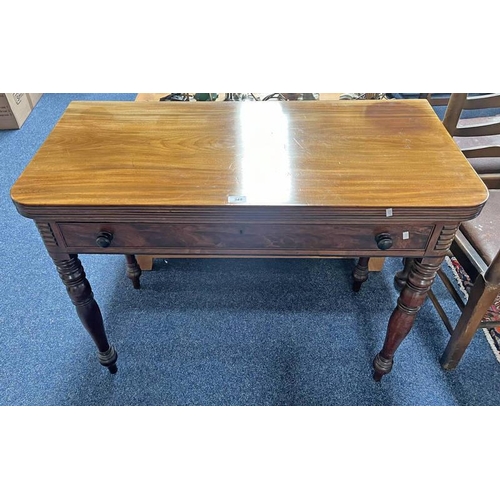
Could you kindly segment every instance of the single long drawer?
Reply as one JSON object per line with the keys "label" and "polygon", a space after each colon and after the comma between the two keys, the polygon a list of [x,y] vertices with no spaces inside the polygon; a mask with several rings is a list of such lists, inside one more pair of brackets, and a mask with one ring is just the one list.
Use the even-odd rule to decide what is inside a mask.
{"label": "single long drawer", "polygon": [[104,233],[109,240],[107,251],[114,251],[132,249],[162,249],[175,250],[186,254],[189,250],[194,253],[257,250],[278,251],[300,251],[361,250],[381,252],[377,238],[381,234],[389,235],[391,241],[390,250],[425,250],[434,226],[373,225],[311,224],[245,223],[74,223],[58,223],[60,233],[67,248],[91,251],[101,249],[97,238]]}

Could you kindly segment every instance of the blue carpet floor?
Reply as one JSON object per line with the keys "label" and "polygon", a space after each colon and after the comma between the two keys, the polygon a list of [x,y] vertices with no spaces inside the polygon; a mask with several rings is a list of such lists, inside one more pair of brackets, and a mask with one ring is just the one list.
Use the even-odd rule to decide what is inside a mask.
{"label": "blue carpet floor", "polygon": [[[241,260],[233,259],[156,261],[154,272],[144,273],[142,280],[143,289],[134,291],[125,275],[125,259],[119,256],[81,256],[107,326],[109,338],[119,352],[119,373],[114,377],[98,364],[94,345],[80,323],[32,221],[19,216],[10,200],[9,189],[49,133],[70,100],[133,100],[136,94],[45,94],[20,131],[0,131],[1,197],[0,350],[0,405],[500,405],[500,368],[482,332],[477,334],[456,372],[444,372],[437,362],[449,336],[429,300],[423,307],[413,329],[397,353],[394,369],[379,385],[372,380],[371,362],[383,343],[387,321],[398,297],[392,285],[393,274],[400,268],[400,259],[388,259],[382,273],[373,273],[358,295],[350,292],[350,275],[354,260]],[[459,314],[439,282],[434,289],[455,322]]]}

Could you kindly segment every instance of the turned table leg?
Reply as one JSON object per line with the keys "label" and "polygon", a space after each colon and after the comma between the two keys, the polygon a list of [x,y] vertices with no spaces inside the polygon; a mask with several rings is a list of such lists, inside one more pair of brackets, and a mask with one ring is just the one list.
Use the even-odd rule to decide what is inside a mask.
{"label": "turned table leg", "polygon": [[82,265],[76,254],[57,256],[53,257],[57,270],[62,280],[65,285],[69,296],[75,307],[81,322],[85,328],[90,334],[98,349],[98,359],[102,366],[107,367],[112,374],[117,373],[117,354],[113,346],[109,344],[106,336],[101,313],[99,307],[94,299],[90,284],[87,279]]}
{"label": "turned table leg", "polygon": [[354,292],[358,292],[360,289],[362,284],[368,279],[369,271],[368,267],[370,258],[368,257],[360,257],[354,269],[352,274],[353,278],[353,284],[352,288]]}
{"label": "turned table leg", "polygon": [[379,354],[375,357],[373,364],[375,370],[374,377],[375,381],[380,381],[382,377],[391,371],[395,352],[401,343],[408,334],[412,327],[417,313],[423,304],[444,257],[437,258],[426,258],[414,261],[406,283],[398,299],[396,308],[392,314],[389,320],[385,341],[382,349]]}
{"label": "turned table leg", "polygon": [[134,255],[126,255],[127,269],[126,273],[128,278],[131,279],[134,289],[140,289],[140,283],[141,269]]}

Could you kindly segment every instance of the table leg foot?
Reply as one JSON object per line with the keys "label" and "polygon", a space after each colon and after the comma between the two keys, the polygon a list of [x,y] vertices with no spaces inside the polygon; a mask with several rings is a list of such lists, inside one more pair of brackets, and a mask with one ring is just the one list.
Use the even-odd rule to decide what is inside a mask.
{"label": "table leg foot", "polygon": [[375,358],[373,362],[374,373],[373,376],[374,380],[378,382],[381,381],[382,377],[387,374],[392,370],[393,363],[393,359],[385,359],[379,352]]}
{"label": "table leg foot", "polygon": [[368,278],[369,274],[368,265],[370,257],[360,257],[354,269],[352,274],[353,280],[352,290],[357,293],[361,288],[362,283],[364,283]]}
{"label": "table leg foot", "polygon": [[108,350],[104,352],[97,352],[99,362],[101,365],[108,368],[111,374],[117,374],[117,367],[116,363],[118,355],[116,351],[112,345],[111,345]]}

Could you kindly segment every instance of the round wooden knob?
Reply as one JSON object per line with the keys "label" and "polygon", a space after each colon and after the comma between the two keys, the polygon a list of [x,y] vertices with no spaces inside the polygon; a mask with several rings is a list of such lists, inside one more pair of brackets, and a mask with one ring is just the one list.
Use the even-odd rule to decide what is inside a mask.
{"label": "round wooden knob", "polygon": [[110,246],[113,238],[112,234],[108,232],[100,232],[97,237],[96,239],[96,243],[99,247],[104,248],[106,248]]}
{"label": "round wooden knob", "polygon": [[386,250],[390,249],[393,245],[393,241],[390,234],[386,233],[380,233],[375,238],[377,245],[380,250]]}

